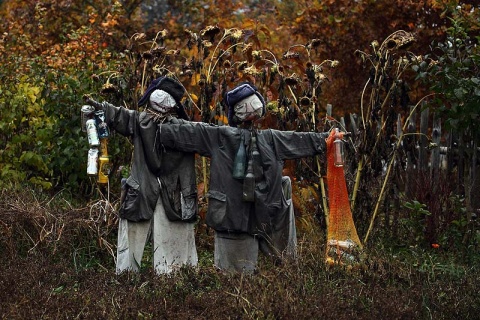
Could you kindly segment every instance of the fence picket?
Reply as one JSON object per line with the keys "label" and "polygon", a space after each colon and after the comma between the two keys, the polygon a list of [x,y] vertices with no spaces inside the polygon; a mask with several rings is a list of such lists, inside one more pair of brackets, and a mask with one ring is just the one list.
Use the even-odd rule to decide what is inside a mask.
{"label": "fence picket", "polygon": [[432,138],[433,148],[431,152],[431,177],[434,183],[434,190],[437,185],[439,180],[440,160],[440,150],[441,128],[441,121],[436,115],[433,120]]}
{"label": "fence picket", "polygon": [[428,136],[429,110],[430,109],[426,108],[421,112],[420,128],[420,132],[421,134],[419,140],[419,166],[422,171],[426,171],[428,166],[427,150],[428,144]]}

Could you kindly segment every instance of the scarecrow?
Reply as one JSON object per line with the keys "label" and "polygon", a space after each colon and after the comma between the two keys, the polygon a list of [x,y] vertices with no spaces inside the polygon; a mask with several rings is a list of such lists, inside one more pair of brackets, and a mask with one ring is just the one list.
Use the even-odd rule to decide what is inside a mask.
{"label": "scarecrow", "polygon": [[326,146],[325,139],[329,134],[309,132],[289,132],[269,129],[263,130],[254,129],[252,123],[265,114],[265,101],[255,86],[249,83],[243,83],[226,93],[222,103],[228,108],[229,126],[218,126],[195,122],[161,125],[160,143],[165,147],[176,149],[183,152],[194,152],[210,158],[210,188],[207,194],[208,200],[206,224],[215,230],[214,265],[222,270],[236,271],[252,273],[256,268],[259,251],[276,257],[296,257],[296,233],[291,196],[291,182],[289,177],[283,177],[282,172],[285,160],[307,157],[325,152]]}
{"label": "scarecrow", "polygon": [[194,153],[183,152],[163,147],[160,143],[161,130],[158,124],[177,124],[184,124],[188,118],[181,101],[185,91],[183,85],[171,78],[161,77],[152,82],[137,105],[147,107],[141,112],[127,109],[123,107],[116,107],[106,102],[99,103],[89,98],[88,102],[98,109],[103,109],[105,113],[105,121],[109,127],[124,136],[132,138],[134,150],[130,176],[124,182],[121,203],[119,211],[119,224],[116,269],[117,274],[126,270],[139,271],[146,242],[151,238],[153,239],[153,260],[155,271],[159,274],[169,273],[185,264],[196,266],[198,261],[194,235],[194,223],[197,217],[197,200],[196,179],[194,163]]}

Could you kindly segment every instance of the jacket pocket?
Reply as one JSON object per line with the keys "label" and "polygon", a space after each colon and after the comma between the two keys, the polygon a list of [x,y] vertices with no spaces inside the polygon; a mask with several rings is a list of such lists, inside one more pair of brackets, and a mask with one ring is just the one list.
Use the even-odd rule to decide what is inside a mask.
{"label": "jacket pocket", "polygon": [[119,210],[119,214],[120,218],[126,219],[130,221],[139,221],[140,201],[141,203],[140,190],[140,185],[131,177],[129,177],[126,182],[125,189],[125,198],[123,201]]}
{"label": "jacket pocket", "polygon": [[[157,178],[160,185],[160,197],[161,197],[165,213],[167,217],[170,221],[174,221],[195,222],[197,218],[197,196],[196,189],[186,188],[181,191],[176,188],[172,191],[169,191],[167,184],[163,178]],[[180,186],[180,180],[177,185]]]}
{"label": "jacket pocket", "polygon": [[183,193],[182,191],[182,220],[191,222],[192,221],[196,221],[197,217],[197,194],[196,192],[192,193]]}
{"label": "jacket pocket", "polygon": [[218,191],[211,190],[206,194],[209,199],[209,206],[208,213],[206,221],[209,226],[216,230],[223,230],[226,228],[223,225],[226,216],[227,206],[227,199],[226,194]]}

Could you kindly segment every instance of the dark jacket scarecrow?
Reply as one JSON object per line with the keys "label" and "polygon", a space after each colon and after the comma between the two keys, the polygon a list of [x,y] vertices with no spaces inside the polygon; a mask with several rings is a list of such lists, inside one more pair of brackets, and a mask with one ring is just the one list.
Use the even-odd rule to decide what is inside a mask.
{"label": "dark jacket scarecrow", "polygon": [[[167,216],[171,220],[180,220],[191,221],[196,218],[197,210],[197,198],[196,181],[194,161],[194,153],[187,153],[180,151],[161,147],[159,138],[163,133],[159,131],[158,121],[152,113],[146,111],[140,112],[120,107],[116,107],[106,102],[97,104],[105,111],[105,120],[109,127],[122,135],[133,139],[134,151],[131,173],[126,182],[127,193],[119,211],[120,217],[131,221],[142,221],[151,219],[159,196],[162,196]],[[182,86],[170,78],[163,77],[153,81],[138,105],[143,105],[147,102],[150,95],[156,89],[164,90],[174,98],[177,104],[176,111],[179,117],[186,118],[186,114],[180,102],[184,90]],[[187,121],[168,116],[163,121],[165,128],[172,124],[179,125]]]}
{"label": "dark jacket scarecrow", "polygon": [[[218,231],[267,235],[277,226],[282,225],[289,205],[282,198],[282,172],[284,164],[284,160],[301,158],[323,153],[326,149],[325,139],[328,134],[307,132],[289,132],[267,129],[256,132],[257,147],[260,153],[263,176],[257,178],[254,203],[242,201],[243,180],[233,179],[232,170],[235,155],[239,147],[242,134],[247,148],[250,146],[251,130],[233,127],[208,125],[203,123],[190,122],[181,124],[161,125],[161,143],[166,147],[185,152],[193,152],[211,158],[210,167],[210,188],[208,193],[209,203],[206,221],[209,226]],[[241,89],[239,96],[228,97],[227,101],[240,101],[246,95],[252,95],[252,90]],[[233,114],[229,114],[229,119],[233,119]]]}

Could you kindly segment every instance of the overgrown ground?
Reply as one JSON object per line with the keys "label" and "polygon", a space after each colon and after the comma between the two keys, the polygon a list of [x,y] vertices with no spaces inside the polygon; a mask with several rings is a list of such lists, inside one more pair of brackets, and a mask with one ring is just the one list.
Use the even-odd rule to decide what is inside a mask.
{"label": "overgrown ground", "polygon": [[197,230],[197,241],[201,264],[197,269],[185,268],[173,276],[157,276],[153,272],[149,255],[146,255],[142,273],[115,275],[113,253],[115,249],[116,225],[115,214],[102,201],[86,205],[75,205],[59,196],[50,199],[29,191],[21,193],[5,190],[1,192],[0,209],[0,251],[4,262],[0,270],[0,314],[3,319],[270,319],[477,319],[480,303],[480,266],[478,252],[453,252],[402,245],[393,246],[378,236],[372,237],[366,249],[366,259],[363,267],[351,272],[340,267],[327,268],[324,263],[324,236],[322,228],[311,219],[303,218],[298,222],[299,257],[297,261],[276,266],[264,257],[260,258],[259,272],[251,276],[223,274],[212,268],[213,248],[212,235],[200,221]]}

